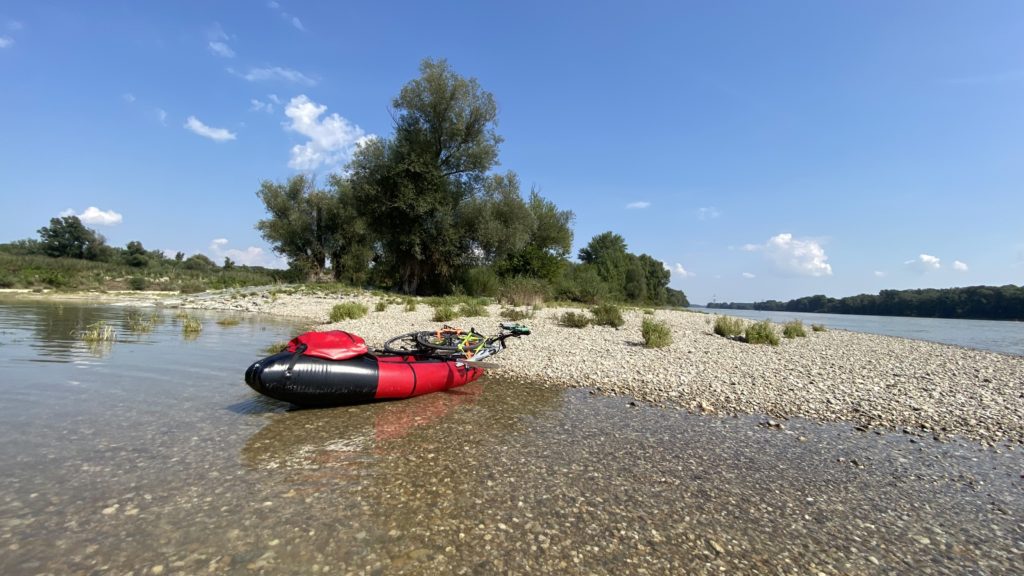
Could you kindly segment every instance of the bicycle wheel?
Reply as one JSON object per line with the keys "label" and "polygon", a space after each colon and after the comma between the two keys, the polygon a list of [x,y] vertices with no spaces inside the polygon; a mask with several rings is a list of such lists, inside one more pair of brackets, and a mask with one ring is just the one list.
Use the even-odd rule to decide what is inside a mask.
{"label": "bicycle wheel", "polygon": [[384,343],[384,349],[387,353],[402,355],[413,355],[430,353],[432,351],[424,347],[417,341],[418,332],[412,332],[391,338]]}
{"label": "bicycle wheel", "polygon": [[458,353],[472,353],[486,343],[482,335],[474,333],[466,333],[462,334],[448,331],[434,332],[425,331],[416,333],[416,341],[420,346],[443,353],[453,354]]}

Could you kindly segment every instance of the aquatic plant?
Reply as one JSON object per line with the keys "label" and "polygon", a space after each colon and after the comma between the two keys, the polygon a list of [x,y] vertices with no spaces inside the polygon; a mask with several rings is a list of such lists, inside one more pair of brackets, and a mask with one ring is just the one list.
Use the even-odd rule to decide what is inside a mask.
{"label": "aquatic plant", "polygon": [[594,317],[593,323],[597,325],[611,326],[617,328],[625,324],[625,321],[622,316],[620,309],[615,304],[602,304],[592,309],[591,311]]}
{"label": "aquatic plant", "polygon": [[361,318],[367,314],[368,308],[363,304],[356,302],[344,302],[334,306],[330,315],[330,321],[335,322],[347,319],[356,319]]}
{"label": "aquatic plant", "polygon": [[742,319],[728,316],[718,316],[715,321],[713,330],[715,334],[728,338],[734,338],[743,334],[744,332],[745,323]]}
{"label": "aquatic plant", "polygon": [[73,332],[73,335],[80,340],[87,342],[112,342],[116,340],[116,331],[110,326],[103,321],[99,321],[88,325],[84,328]]}
{"label": "aquatic plant", "polygon": [[641,333],[644,339],[645,347],[650,348],[659,348],[669,346],[672,342],[671,330],[666,322],[645,318],[642,323]]}
{"label": "aquatic plant", "polygon": [[182,327],[183,333],[195,335],[202,331],[202,322],[197,317],[191,316],[186,316],[182,322]]}
{"label": "aquatic plant", "polygon": [[134,332],[148,332],[153,331],[155,316],[146,317],[139,309],[129,308],[126,315],[126,323],[129,331]]}
{"label": "aquatic plant", "polygon": [[783,329],[783,336],[790,339],[798,337],[806,337],[806,332],[801,320],[794,320],[784,324]]}
{"label": "aquatic plant", "polygon": [[289,341],[279,341],[271,344],[262,350],[263,352],[270,355],[276,354],[283,351],[288,347]]}
{"label": "aquatic plant", "polygon": [[569,311],[562,314],[559,318],[559,322],[562,326],[576,328],[586,328],[591,322],[591,318],[584,313],[580,313]]}
{"label": "aquatic plant", "polygon": [[241,320],[235,317],[230,317],[228,318],[224,318],[217,320],[217,324],[223,327],[231,327],[240,324]]}
{"label": "aquatic plant", "polygon": [[779,337],[770,321],[766,320],[762,320],[746,327],[745,334],[745,339],[747,343],[754,344],[766,344],[776,346],[780,343]]}

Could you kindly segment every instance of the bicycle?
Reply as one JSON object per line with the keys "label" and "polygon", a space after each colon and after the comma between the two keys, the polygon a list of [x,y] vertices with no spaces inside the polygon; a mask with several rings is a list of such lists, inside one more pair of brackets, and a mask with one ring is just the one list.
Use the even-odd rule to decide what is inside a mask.
{"label": "bicycle", "polygon": [[420,356],[430,356],[466,362],[476,362],[493,355],[507,347],[505,342],[508,338],[529,335],[532,331],[527,327],[517,323],[500,323],[501,333],[487,338],[472,328],[468,331],[446,325],[436,331],[422,331],[406,333],[390,339],[384,344],[384,350],[389,354]]}

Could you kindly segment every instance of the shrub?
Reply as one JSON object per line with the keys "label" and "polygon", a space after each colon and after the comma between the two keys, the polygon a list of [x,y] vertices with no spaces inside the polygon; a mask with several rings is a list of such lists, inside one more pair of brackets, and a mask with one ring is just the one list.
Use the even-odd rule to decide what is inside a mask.
{"label": "shrub", "polygon": [[659,348],[669,346],[672,342],[671,331],[667,323],[646,318],[643,320],[641,332],[644,339],[645,347],[650,348]]}
{"label": "shrub", "polygon": [[753,344],[768,344],[774,346],[779,345],[779,337],[771,323],[767,320],[763,320],[747,326],[745,333],[745,338],[748,343]]}
{"label": "shrub", "polygon": [[500,313],[502,318],[513,321],[518,321],[533,318],[533,309],[526,309],[522,310],[514,308],[503,308]]}
{"label": "shrub", "polygon": [[330,315],[330,321],[335,322],[347,319],[357,319],[366,315],[369,309],[363,304],[356,302],[343,302],[345,303],[336,304],[333,308]]}
{"label": "shrub", "polygon": [[813,332],[822,332],[826,331],[826,329],[824,325],[820,324],[812,324],[811,327]]}
{"label": "shrub", "polygon": [[489,313],[485,304],[479,301],[462,303],[458,310],[458,315],[462,317],[471,317],[488,316]]}
{"label": "shrub", "polygon": [[643,312],[644,315],[654,315],[654,310],[650,309],[644,309]]}
{"label": "shrub", "polygon": [[498,299],[502,302],[514,306],[523,306],[541,303],[547,297],[549,290],[548,284],[543,280],[535,278],[520,277],[506,278],[498,291]]}
{"label": "shrub", "polygon": [[576,328],[584,328],[591,323],[591,318],[584,313],[579,313],[570,311],[562,314],[559,319],[559,322],[562,326]]}
{"label": "shrub", "polygon": [[798,337],[806,337],[806,332],[802,323],[800,320],[793,320],[783,325],[783,336],[790,339]]}
{"label": "shrub", "polygon": [[434,307],[434,314],[432,318],[433,322],[447,322],[452,320],[457,317],[454,309],[449,304],[440,304]]}
{"label": "shrub", "polygon": [[590,310],[594,316],[594,324],[614,327],[616,328],[621,327],[625,323],[620,310],[615,304],[602,304]]}
{"label": "shrub", "polygon": [[744,327],[745,323],[742,319],[728,316],[718,316],[714,323],[714,333],[727,338],[733,338],[744,334]]}
{"label": "shrub", "polygon": [[500,282],[494,271],[489,267],[476,267],[468,270],[463,276],[461,286],[465,293],[472,296],[483,296],[492,297],[498,294],[500,287]]}
{"label": "shrub", "polygon": [[388,305],[387,302],[382,300],[383,301],[378,301],[375,306],[375,311],[378,312],[384,312],[387,308]]}
{"label": "shrub", "polygon": [[413,298],[407,298],[404,303],[406,312],[411,312],[417,310],[417,301]]}
{"label": "shrub", "polygon": [[138,276],[131,276],[128,281],[128,285],[131,290],[138,291],[144,291],[147,285],[147,281],[144,277]]}

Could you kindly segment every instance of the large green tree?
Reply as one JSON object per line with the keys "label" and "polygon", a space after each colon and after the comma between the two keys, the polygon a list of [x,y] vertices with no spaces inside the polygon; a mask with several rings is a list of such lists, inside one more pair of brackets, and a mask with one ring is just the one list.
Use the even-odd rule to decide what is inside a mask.
{"label": "large green tree", "polygon": [[333,219],[334,207],[328,194],[316,189],[315,182],[311,176],[295,175],[282,184],[269,181],[263,181],[257,195],[263,202],[270,217],[259,221],[256,226],[265,240],[272,245],[274,251],[288,259],[290,267],[303,271],[315,280],[325,272],[328,253],[328,247],[333,230],[330,225]]}
{"label": "large green tree", "polygon": [[77,216],[70,215],[50,219],[50,225],[39,229],[40,243],[43,253],[53,257],[65,257],[83,259],[99,259],[101,248],[105,246],[104,238],[91,229],[86,227]]}
{"label": "large green tree", "polygon": [[492,95],[481,88],[475,79],[462,77],[453,71],[445,60],[427,60],[421,63],[420,77],[405,85],[394,100],[395,130],[393,137],[374,139],[357,150],[349,166],[353,193],[360,213],[380,247],[377,265],[405,292],[438,292],[446,289],[462,266],[473,257],[473,242],[464,219],[464,205],[483,189],[488,171],[497,164],[500,137],[496,132],[497,106]]}

